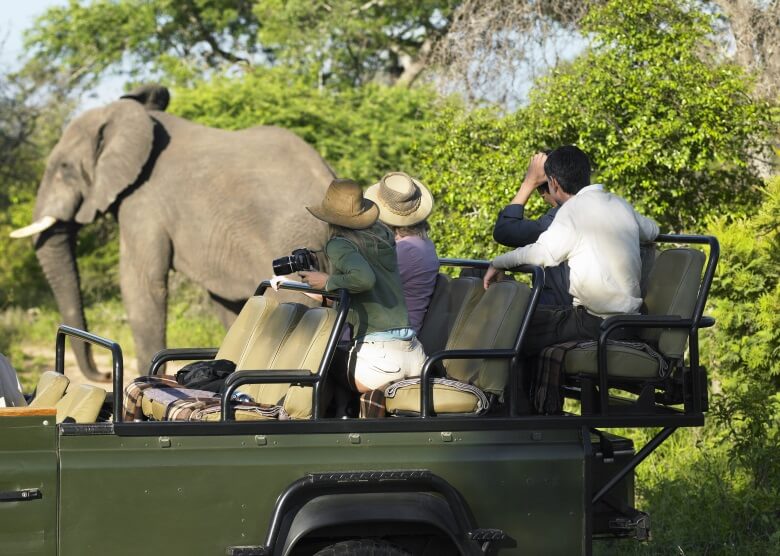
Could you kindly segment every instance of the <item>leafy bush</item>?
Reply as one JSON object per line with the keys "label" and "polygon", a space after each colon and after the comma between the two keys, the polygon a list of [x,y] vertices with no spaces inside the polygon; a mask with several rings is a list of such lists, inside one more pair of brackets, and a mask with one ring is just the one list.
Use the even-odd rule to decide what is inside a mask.
{"label": "leafy bush", "polygon": [[365,184],[375,183],[386,172],[398,169],[417,175],[417,165],[412,153],[413,147],[426,152],[433,143],[422,122],[433,120],[438,104],[436,95],[431,90],[385,87],[372,84],[339,92],[318,89],[306,79],[290,71],[278,68],[256,70],[240,77],[221,76],[200,83],[190,89],[173,90],[170,111],[203,124],[226,129],[240,129],[258,125],[275,125],[292,130],[316,148],[338,175],[355,179]]}
{"label": "leafy bush", "polygon": [[[597,174],[593,178],[634,203],[641,211],[656,219],[664,230],[701,230],[706,214],[745,214],[757,203],[760,180],[752,162],[763,151],[776,127],[777,110],[751,98],[751,78],[738,68],[707,56],[710,18],[682,3],[666,0],[617,1],[606,3],[585,20],[593,46],[571,63],[560,66],[532,88],[530,104],[505,117],[490,108],[466,113],[452,107],[429,125],[435,140],[432,149],[418,151],[423,180],[434,190],[438,204],[432,220],[435,237],[448,255],[485,256],[496,253],[490,234],[491,223],[500,207],[508,202],[520,184],[531,155],[538,150],[571,143],[577,144],[590,155]],[[544,208],[538,199],[530,206],[531,215],[538,216]]]}
{"label": "leafy bush", "polygon": [[777,456],[780,445],[780,227],[780,177],[775,177],[765,187],[763,200],[756,215],[729,221],[723,217],[714,219],[710,227],[711,233],[720,239],[722,255],[712,293],[712,314],[717,318],[717,325],[705,345],[709,358],[707,363],[715,381],[714,415],[719,425],[719,434],[729,447],[729,453],[734,467],[744,467],[754,487],[773,495],[773,507],[765,510],[780,511],[780,460]]}

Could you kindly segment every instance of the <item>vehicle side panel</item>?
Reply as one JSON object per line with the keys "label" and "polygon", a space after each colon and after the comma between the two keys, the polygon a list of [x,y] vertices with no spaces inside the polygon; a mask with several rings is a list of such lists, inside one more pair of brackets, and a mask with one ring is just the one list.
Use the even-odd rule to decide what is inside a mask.
{"label": "vehicle side panel", "polygon": [[9,497],[22,491],[38,492],[27,500],[11,501],[0,501],[0,554],[22,556],[26,555],[55,556],[57,548],[57,455],[56,450],[57,432],[54,413],[50,415],[26,416],[12,416],[0,415],[0,493]]}
{"label": "vehicle side panel", "polygon": [[201,555],[223,554],[227,546],[264,544],[271,512],[278,495],[292,482],[311,472],[404,469],[427,469],[447,480],[468,499],[478,526],[503,529],[517,546],[501,554],[581,554],[584,534],[583,499],[583,452],[577,431],[477,431],[447,433],[296,434],[221,436],[119,437],[114,435],[61,436],[61,556],[116,555],[146,553]]}

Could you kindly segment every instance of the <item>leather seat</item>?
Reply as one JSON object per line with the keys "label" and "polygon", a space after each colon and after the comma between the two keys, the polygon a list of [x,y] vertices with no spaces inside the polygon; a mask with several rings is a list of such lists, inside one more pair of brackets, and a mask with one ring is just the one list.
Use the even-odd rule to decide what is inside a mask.
{"label": "leather seat", "polygon": [[[491,349],[513,349],[529,305],[532,290],[525,284],[513,281],[502,281],[491,286],[480,298],[470,311],[465,311],[457,318],[446,346],[446,350]],[[491,400],[502,400],[508,381],[511,362],[505,359],[450,359],[444,361],[446,379],[434,379],[433,396],[433,407],[436,414],[478,414],[487,410]],[[418,414],[420,409],[420,379],[407,379],[389,387],[385,391],[387,412],[393,414]],[[469,278],[478,281],[481,290],[481,281],[475,278]],[[453,291],[451,295],[461,295]]]}
{"label": "leather seat", "polygon": [[[236,361],[236,370],[251,370],[268,369],[277,355],[283,343],[305,311],[306,306],[295,303],[285,303],[279,304],[272,299],[256,296],[249,300],[230,329],[216,357]],[[150,388],[143,391],[141,406],[145,417],[160,421],[170,417],[172,403],[176,403],[180,405],[194,399],[201,401],[216,397],[214,393],[190,389]],[[253,391],[241,390],[252,397]],[[184,412],[181,416],[189,418],[191,414]]]}
{"label": "leather seat", "polygon": [[440,273],[437,278],[433,295],[424,319],[417,337],[422,344],[426,354],[430,355],[441,351],[445,348],[451,332],[473,308],[482,296],[484,289],[481,279],[474,277],[462,277],[451,279],[445,274]]}
{"label": "leather seat", "polygon": [[[325,354],[326,347],[336,319],[336,311],[331,308],[319,307],[306,310],[292,331],[288,334],[271,361],[264,366],[258,365],[247,366],[246,370],[277,370],[284,371],[307,370],[312,373],[316,373]],[[282,384],[250,384],[241,386],[237,390],[250,396],[258,404],[270,407],[276,406],[284,410],[279,413],[286,418],[299,419],[310,419],[312,411],[312,388]],[[239,405],[235,411],[235,420],[248,420],[268,418],[264,414],[249,407]],[[190,419],[212,421],[221,419],[219,408],[210,407],[193,413]]]}
{"label": "leather seat", "polygon": [[[675,248],[663,251],[658,255],[647,280],[647,293],[644,299],[646,314],[650,316],[668,315],[691,319],[698,295],[705,256],[701,251],[688,248]],[[647,379],[658,378],[666,374],[667,370],[683,358],[687,344],[688,332],[683,329],[644,328],[640,333],[640,340],[648,346],[636,345],[632,346],[630,341],[607,345],[607,370],[610,377],[629,379]],[[565,372],[570,375],[596,375],[598,371],[597,346],[594,342],[586,342],[568,351],[564,360]]]}

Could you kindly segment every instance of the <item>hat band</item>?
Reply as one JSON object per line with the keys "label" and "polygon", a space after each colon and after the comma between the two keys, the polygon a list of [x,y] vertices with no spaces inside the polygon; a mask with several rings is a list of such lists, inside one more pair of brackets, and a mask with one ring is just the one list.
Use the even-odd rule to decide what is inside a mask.
{"label": "hat band", "polygon": [[415,186],[415,196],[407,200],[404,194],[391,189],[383,183],[379,186],[378,196],[393,213],[402,216],[406,216],[416,211],[420,206],[422,199],[419,189]]}

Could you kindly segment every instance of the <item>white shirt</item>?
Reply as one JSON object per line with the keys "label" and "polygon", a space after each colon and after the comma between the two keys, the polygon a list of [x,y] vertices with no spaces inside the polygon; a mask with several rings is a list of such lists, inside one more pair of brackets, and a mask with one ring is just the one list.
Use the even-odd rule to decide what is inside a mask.
{"label": "white shirt", "polygon": [[541,234],[536,243],[515,250],[495,258],[492,263],[495,268],[508,269],[523,264],[554,266],[568,260],[570,271],[570,289],[574,305],[582,305],[592,314],[603,317],[615,314],[629,314],[638,312],[642,302],[640,291],[641,264],[639,243],[655,240],[660,229],[654,221],[636,212],[630,204],[619,196],[604,191],[601,184],[593,184],[582,189],[561,206],[548,230]]}

